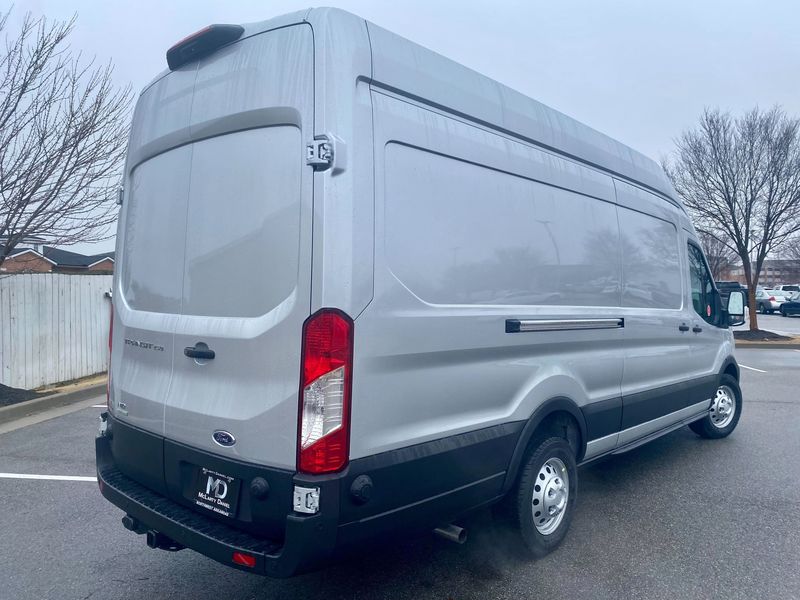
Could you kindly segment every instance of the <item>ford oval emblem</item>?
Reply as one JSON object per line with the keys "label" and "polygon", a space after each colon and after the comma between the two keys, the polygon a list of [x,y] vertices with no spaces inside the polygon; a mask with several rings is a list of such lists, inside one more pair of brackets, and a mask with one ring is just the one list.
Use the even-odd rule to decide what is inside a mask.
{"label": "ford oval emblem", "polygon": [[221,446],[225,447],[229,447],[233,446],[236,442],[235,436],[229,432],[221,430],[216,430],[212,435],[214,442]]}

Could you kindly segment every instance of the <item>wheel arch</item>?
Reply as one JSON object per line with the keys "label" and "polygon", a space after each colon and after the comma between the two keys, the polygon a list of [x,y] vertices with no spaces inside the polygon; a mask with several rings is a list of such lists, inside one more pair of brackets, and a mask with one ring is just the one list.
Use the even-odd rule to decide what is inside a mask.
{"label": "wheel arch", "polygon": [[587,430],[584,416],[579,406],[572,400],[566,397],[557,397],[546,401],[539,406],[527,421],[517,442],[507,471],[502,490],[503,494],[511,489],[517,477],[521,464],[530,441],[543,424],[563,424],[566,418],[576,426],[577,439],[576,444],[576,462],[580,462],[585,453],[587,439]]}
{"label": "wheel arch", "polygon": [[731,375],[737,382],[740,381],[740,369],[737,362],[733,356],[729,356],[724,360],[719,372],[719,378],[726,374]]}

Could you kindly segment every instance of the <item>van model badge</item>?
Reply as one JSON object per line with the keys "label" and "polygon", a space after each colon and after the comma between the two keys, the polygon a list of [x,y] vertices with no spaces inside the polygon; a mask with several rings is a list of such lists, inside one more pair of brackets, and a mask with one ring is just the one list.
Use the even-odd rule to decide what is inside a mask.
{"label": "van model badge", "polygon": [[236,442],[235,436],[229,432],[221,430],[216,430],[212,435],[214,442],[221,446],[225,447],[229,447],[233,446]]}
{"label": "van model badge", "polygon": [[135,346],[136,347],[158,351],[164,351],[164,346],[143,341],[125,338],[124,341],[125,345]]}

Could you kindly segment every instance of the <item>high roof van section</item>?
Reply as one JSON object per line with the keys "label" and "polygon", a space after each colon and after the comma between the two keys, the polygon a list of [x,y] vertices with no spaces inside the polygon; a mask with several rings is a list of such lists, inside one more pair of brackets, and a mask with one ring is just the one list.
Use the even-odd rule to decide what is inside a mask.
{"label": "high roof van section", "polygon": [[404,533],[432,530],[457,542],[466,537],[458,520],[469,512],[492,504],[515,529],[519,546],[535,557],[551,552],[566,535],[577,498],[577,464],[627,450],[686,424],[704,438],[727,437],[738,424],[742,400],[729,325],[743,321],[743,295],[733,290],[723,306],[690,221],[659,166],[621,143],[473,71],[346,12],[316,8],[248,25],[216,24],[181,40],[166,52],[168,69],[143,90],[136,106],[128,149],[117,241],[108,402],[96,443],[98,478],[103,495],[124,512],[123,524],[157,549],[191,548],[237,569],[283,577],[321,566],[349,549]]}

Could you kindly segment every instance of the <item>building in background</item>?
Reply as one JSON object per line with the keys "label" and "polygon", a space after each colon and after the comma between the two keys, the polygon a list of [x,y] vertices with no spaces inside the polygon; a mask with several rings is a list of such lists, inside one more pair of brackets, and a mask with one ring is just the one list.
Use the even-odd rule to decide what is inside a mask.
{"label": "building in background", "polygon": [[114,252],[109,252],[93,255],[86,255],[39,244],[28,242],[28,246],[14,248],[12,253],[0,266],[0,273],[10,274],[23,273],[48,273],[87,274],[112,274],[114,267]]}
{"label": "building in background", "polygon": [[[758,285],[764,288],[768,289],[773,286],[781,284],[795,284],[800,283],[800,260],[792,259],[766,259],[760,272]],[[732,265],[720,278],[720,280],[729,281],[737,281],[746,286],[743,266],[740,264]],[[755,270],[755,264],[751,267]]]}

